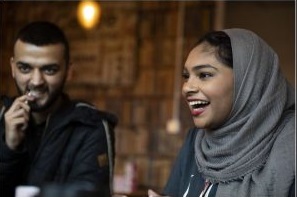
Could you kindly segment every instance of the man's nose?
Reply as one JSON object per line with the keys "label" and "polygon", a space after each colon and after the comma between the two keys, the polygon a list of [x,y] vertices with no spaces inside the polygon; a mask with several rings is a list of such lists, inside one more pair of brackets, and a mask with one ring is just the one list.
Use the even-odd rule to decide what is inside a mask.
{"label": "man's nose", "polygon": [[36,69],[37,70],[34,70],[31,76],[31,84],[35,86],[36,86],[40,85],[44,83],[44,80],[43,75],[41,71]]}

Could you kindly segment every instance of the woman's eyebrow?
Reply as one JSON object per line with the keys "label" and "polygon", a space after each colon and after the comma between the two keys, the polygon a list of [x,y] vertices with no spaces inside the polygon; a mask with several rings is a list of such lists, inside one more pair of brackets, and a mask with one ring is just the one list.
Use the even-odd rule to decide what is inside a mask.
{"label": "woman's eyebrow", "polygon": [[201,65],[197,65],[192,68],[193,71],[194,69],[194,71],[206,68],[209,68],[217,70],[219,69],[215,67],[208,64],[203,64]]}

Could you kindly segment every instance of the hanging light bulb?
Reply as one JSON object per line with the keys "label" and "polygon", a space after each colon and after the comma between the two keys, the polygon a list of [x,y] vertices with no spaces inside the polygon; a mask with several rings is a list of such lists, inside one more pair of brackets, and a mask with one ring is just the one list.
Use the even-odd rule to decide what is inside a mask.
{"label": "hanging light bulb", "polygon": [[87,29],[91,29],[92,28],[99,22],[101,14],[101,9],[99,3],[94,1],[86,0],[84,0],[79,3],[77,13],[79,23],[85,28]]}

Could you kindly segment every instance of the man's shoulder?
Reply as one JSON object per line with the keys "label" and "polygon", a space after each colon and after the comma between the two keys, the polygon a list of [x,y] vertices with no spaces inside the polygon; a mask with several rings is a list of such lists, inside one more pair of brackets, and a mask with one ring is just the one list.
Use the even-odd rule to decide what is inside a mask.
{"label": "man's shoulder", "polygon": [[15,98],[8,97],[10,96],[2,95],[1,94],[0,101],[0,105],[1,107],[6,106],[10,106],[12,103],[14,99]]}
{"label": "man's shoulder", "polygon": [[14,99],[9,97],[5,95],[1,95],[0,100],[0,119],[1,119],[6,109],[10,107]]}
{"label": "man's shoulder", "polygon": [[74,108],[73,113],[81,119],[93,120],[94,121],[103,120],[107,121],[110,125],[116,125],[118,121],[117,117],[113,113],[106,111],[101,110],[99,109],[95,106],[90,103],[83,101],[75,101],[74,104]]}

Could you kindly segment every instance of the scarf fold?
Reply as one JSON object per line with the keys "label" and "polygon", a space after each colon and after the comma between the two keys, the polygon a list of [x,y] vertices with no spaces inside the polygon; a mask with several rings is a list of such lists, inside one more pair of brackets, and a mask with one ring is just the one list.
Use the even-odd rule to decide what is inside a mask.
{"label": "scarf fold", "polygon": [[[292,113],[286,113],[288,109],[295,105],[295,98],[294,91],[280,72],[278,56],[261,38],[254,33],[250,31],[242,29],[228,29],[223,31],[227,33],[231,40],[233,59],[234,87],[234,98],[232,111],[227,122],[221,127],[210,132],[199,130],[195,142],[195,154],[198,170],[202,173],[204,177],[212,182],[220,182],[222,186],[228,185],[229,190],[236,189],[242,196],[263,195],[269,196],[269,192],[273,192],[276,181],[268,179],[272,171],[284,169],[274,169],[274,166],[284,166],[285,161],[272,160],[268,159],[279,150],[273,148],[280,133],[291,132],[295,136],[294,131],[295,121],[290,117],[295,116],[295,111]],[[271,182],[269,187],[250,184],[258,180]],[[264,166],[268,172],[262,173],[259,179],[255,179],[255,174],[259,173]],[[288,154],[292,154],[293,159],[296,156],[293,148]],[[291,141],[289,145],[294,147],[294,141]],[[292,173],[290,172],[284,174],[289,177]],[[288,130],[287,124],[293,125],[293,130],[291,125]],[[222,190],[221,194],[225,193],[232,194]],[[275,162],[272,164],[267,164],[267,162]],[[220,196],[220,192],[218,191],[218,196]]]}

